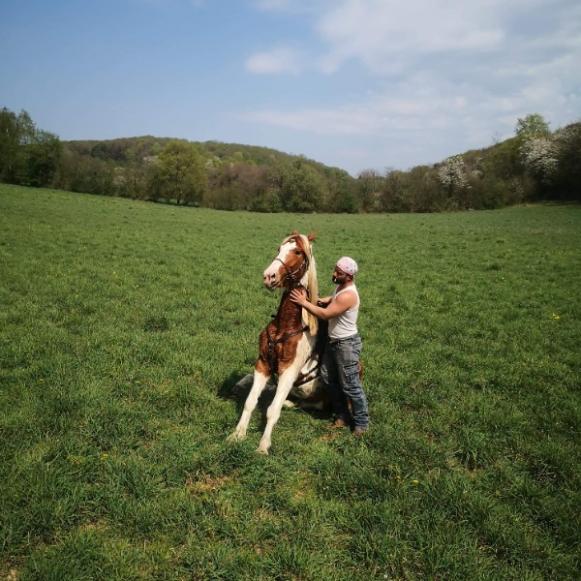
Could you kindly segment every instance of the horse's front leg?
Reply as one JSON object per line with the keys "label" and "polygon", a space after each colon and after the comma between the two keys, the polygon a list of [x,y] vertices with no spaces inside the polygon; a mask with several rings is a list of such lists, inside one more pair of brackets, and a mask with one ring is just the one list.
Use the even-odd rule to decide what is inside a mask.
{"label": "horse's front leg", "polygon": [[263,454],[267,454],[271,445],[271,439],[272,431],[280,416],[282,407],[290,392],[297,375],[296,369],[294,367],[287,370],[280,375],[275,396],[267,411],[267,423],[257,451]]}
{"label": "horse's front leg", "polygon": [[257,404],[258,400],[268,381],[271,376],[265,371],[259,370],[257,365],[254,374],[254,379],[252,387],[246,399],[241,417],[233,433],[228,438],[229,441],[237,441],[245,438],[251,415]]}

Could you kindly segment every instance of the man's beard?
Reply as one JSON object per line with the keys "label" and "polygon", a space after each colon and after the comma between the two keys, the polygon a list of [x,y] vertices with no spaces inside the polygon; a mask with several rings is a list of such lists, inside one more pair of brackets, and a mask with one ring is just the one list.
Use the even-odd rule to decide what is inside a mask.
{"label": "man's beard", "polygon": [[340,277],[332,276],[332,282],[335,284],[342,284],[347,279],[344,277]]}

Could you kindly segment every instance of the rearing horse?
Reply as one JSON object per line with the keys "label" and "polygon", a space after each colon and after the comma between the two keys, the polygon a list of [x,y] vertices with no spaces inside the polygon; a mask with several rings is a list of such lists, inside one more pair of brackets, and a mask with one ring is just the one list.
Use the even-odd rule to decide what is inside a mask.
{"label": "rearing horse", "polygon": [[282,287],[283,291],[277,314],[261,333],[259,339],[259,356],[255,366],[252,387],[247,397],[241,417],[234,432],[228,439],[239,440],[245,438],[250,418],[262,392],[273,375],[279,375],[275,396],[267,411],[267,423],[257,451],[267,455],[270,447],[272,431],[280,416],[281,409],[290,393],[302,399],[314,398],[321,385],[317,374],[321,341],[317,342],[318,320],[299,305],[290,300],[290,290],[299,287],[304,288],[310,301],[315,303],[318,298],[318,286],[315,259],[312,250],[313,235],[305,236],[295,231],[281,242],[277,255],[263,274],[264,285],[271,290]]}

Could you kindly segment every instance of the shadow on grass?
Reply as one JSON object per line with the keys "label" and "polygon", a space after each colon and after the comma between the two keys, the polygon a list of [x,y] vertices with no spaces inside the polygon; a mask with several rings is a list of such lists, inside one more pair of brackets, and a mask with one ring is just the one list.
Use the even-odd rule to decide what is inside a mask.
{"label": "shadow on grass", "polygon": [[[217,395],[222,399],[235,401],[238,415],[242,413],[245,402],[252,387],[253,378],[253,374],[243,374],[239,372],[232,372],[222,383],[218,390]],[[257,407],[260,411],[262,417],[261,426],[262,431],[266,425],[266,412],[273,400],[276,393],[276,383],[269,383],[259,398]],[[300,406],[304,401],[289,395],[289,400],[296,405],[292,410],[307,414],[316,419],[321,419],[328,420],[331,416],[331,412],[329,408],[320,409]]]}
{"label": "shadow on grass", "polygon": [[[218,390],[218,396],[223,399],[235,401],[238,414],[241,414],[244,407],[245,402],[252,387],[253,378],[253,374],[243,374],[239,372],[232,372],[223,382]],[[262,393],[258,401],[258,407],[264,415],[267,409],[274,397],[275,393],[275,389],[274,385],[268,384]]]}

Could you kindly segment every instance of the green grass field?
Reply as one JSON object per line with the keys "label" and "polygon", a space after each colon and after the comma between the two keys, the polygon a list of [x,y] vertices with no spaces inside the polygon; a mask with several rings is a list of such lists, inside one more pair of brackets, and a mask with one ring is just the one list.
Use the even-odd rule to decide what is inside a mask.
{"label": "green grass field", "polygon": [[[581,207],[535,206],[483,212],[413,215],[265,215],[221,212],[0,185],[0,578],[21,579],[578,579],[580,565]],[[257,337],[280,298],[261,288],[261,276],[282,238],[293,229],[318,232],[316,251],[321,293],[331,291],[330,273],[336,258],[346,253],[359,260],[366,391],[373,425],[365,441],[329,430],[327,418],[297,410],[284,411],[276,428],[270,457],[255,454],[262,421],[256,412],[246,441],[234,445],[224,441],[238,420],[241,402],[231,394],[234,382],[250,371],[257,353]]]}

